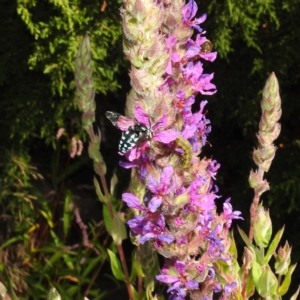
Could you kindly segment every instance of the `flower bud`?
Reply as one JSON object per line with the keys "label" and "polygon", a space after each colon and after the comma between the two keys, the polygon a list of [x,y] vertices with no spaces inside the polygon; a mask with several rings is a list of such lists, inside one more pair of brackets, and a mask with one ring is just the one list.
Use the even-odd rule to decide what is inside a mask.
{"label": "flower bud", "polygon": [[291,257],[291,252],[292,248],[289,245],[287,241],[286,244],[285,243],[284,247],[279,247],[278,252],[278,254],[275,253],[274,256],[276,261],[275,264],[275,273],[281,275],[286,275],[288,271],[291,261],[290,255]]}
{"label": "flower bud", "polygon": [[250,248],[246,247],[244,247],[244,251],[242,259],[243,261],[243,265],[245,268],[246,269],[251,269],[254,259],[255,261],[255,256],[253,252]]}
{"label": "flower bud", "polygon": [[61,296],[60,295],[54,287],[50,289],[49,294],[48,292],[47,300],[61,300]]}
{"label": "flower bud", "polygon": [[271,237],[272,233],[272,224],[271,219],[269,213],[269,211],[264,209],[261,204],[260,204],[257,210],[256,216],[254,222],[254,239],[256,244],[260,247],[266,248],[267,247]]}
{"label": "flower bud", "polygon": [[[82,41],[79,48],[75,62],[75,78],[77,94],[77,102],[80,109],[85,113],[91,110],[94,110],[95,106],[94,97],[95,93],[94,88],[94,84],[92,76],[92,67],[91,52],[91,48],[89,38],[87,34]],[[89,123],[94,122],[95,118],[94,116],[90,116]]]}
{"label": "flower bud", "polygon": [[281,100],[279,94],[279,87],[277,79],[274,73],[273,71],[267,80],[263,90],[263,98],[261,102],[261,106],[263,111],[269,111],[275,106],[280,105]]}
{"label": "flower bud", "polygon": [[3,296],[3,299],[7,299],[4,297],[7,297],[7,290],[5,286],[0,282],[0,297],[2,298]]}
{"label": "flower bud", "polygon": [[256,188],[258,185],[260,181],[260,177],[258,173],[252,170],[251,169],[250,174],[249,179],[248,179],[250,187],[252,188]]}

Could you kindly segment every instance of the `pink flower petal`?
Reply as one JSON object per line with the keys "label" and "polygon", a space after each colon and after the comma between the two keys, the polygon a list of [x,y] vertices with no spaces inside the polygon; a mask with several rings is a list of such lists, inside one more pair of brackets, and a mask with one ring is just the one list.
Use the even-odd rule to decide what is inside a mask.
{"label": "pink flower petal", "polygon": [[172,141],[173,141],[179,136],[179,132],[174,131],[176,130],[168,129],[170,130],[165,130],[158,133],[154,135],[153,139],[155,140],[166,144]]}
{"label": "pink flower petal", "polygon": [[216,58],[217,56],[217,52],[209,52],[211,53],[207,53],[201,54],[201,53],[199,54],[201,58],[205,59],[205,60],[213,62]]}
{"label": "pink flower petal", "polygon": [[166,126],[168,119],[166,115],[164,114],[158,122],[152,127],[153,131],[157,131],[157,130]]}
{"label": "pink flower petal", "polygon": [[135,117],[138,122],[147,126],[148,127],[150,127],[150,122],[148,114],[146,113],[142,107],[138,106],[136,106],[135,109]]}

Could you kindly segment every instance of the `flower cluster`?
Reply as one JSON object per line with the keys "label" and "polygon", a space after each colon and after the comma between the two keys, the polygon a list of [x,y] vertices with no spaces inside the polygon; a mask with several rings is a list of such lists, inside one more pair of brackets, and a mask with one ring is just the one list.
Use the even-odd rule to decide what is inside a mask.
{"label": "flower cluster", "polygon": [[[206,19],[206,15],[196,18],[197,6],[194,0],[181,7],[177,16],[172,3],[164,4],[159,1],[155,4],[165,13],[157,13],[161,18],[152,33],[144,36],[158,35],[153,48],[145,53],[149,62],[152,54],[156,67],[157,75],[152,86],[143,78],[149,75],[149,82],[154,75],[153,63],[138,64],[140,52],[146,48],[139,45],[139,36],[135,37],[139,33],[125,26],[125,42],[130,39],[130,45],[135,45],[132,50],[125,48],[125,52],[133,65],[130,76],[132,81],[133,89],[128,98],[127,105],[128,114],[137,123],[146,126],[153,134],[151,139],[141,139],[125,155],[129,162],[121,162],[122,167],[136,169],[140,181],[147,189],[143,195],[134,192],[123,194],[122,199],[135,213],[134,218],[128,221],[132,234],[141,245],[149,241],[157,251],[166,258],[161,274],[156,276],[157,280],[169,284],[170,299],[185,299],[187,294],[193,299],[212,299],[214,293],[221,293],[224,299],[233,292],[237,283],[228,278],[220,282],[220,276],[216,276],[218,262],[230,262],[228,231],[233,219],[241,219],[240,212],[234,211],[228,199],[223,203],[223,213],[217,214],[215,201],[219,198],[218,189],[214,182],[215,176],[220,165],[214,160],[207,158],[199,158],[202,148],[207,142],[207,136],[211,130],[209,121],[204,110],[207,101],[202,101],[197,112],[193,112],[192,107],[195,103],[195,97],[199,92],[204,95],[210,95],[216,93],[216,86],[211,82],[213,74],[204,74],[203,60],[214,62],[217,53],[211,51],[211,44],[200,25]],[[132,5],[133,9],[138,10],[139,19],[146,18],[149,1],[138,1],[139,5]],[[126,24],[127,19],[126,6],[122,13]],[[197,32],[195,39],[191,38],[194,28]],[[158,54],[161,49],[161,55],[157,58]],[[176,21],[171,24],[171,19]]]}

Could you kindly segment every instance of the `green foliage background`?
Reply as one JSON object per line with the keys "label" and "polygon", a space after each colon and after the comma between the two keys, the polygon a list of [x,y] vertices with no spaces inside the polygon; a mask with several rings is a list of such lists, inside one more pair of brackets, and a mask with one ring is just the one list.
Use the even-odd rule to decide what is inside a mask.
{"label": "green foliage background", "polygon": [[[41,211],[48,210],[63,228],[60,210],[69,192],[78,195],[77,188],[82,185],[92,185],[92,169],[85,150],[81,158],[69,159],[70,136],[75,135],[84,139],[80,123],[80,114],[75,103],[74,60],[79,44],[84,34],[88,33],[91,39],[93,55],[93,73],[97,95],[98,122],[103,134],[102,152],[109,168],[106,176],[109,180],[115,168],[122,184],[118,184],[117,195],[125,188],[129,173],[117,168],[117,153],[118,133],[104,118],[104,110],[123,111],[129,84],[127,64],[122,53],[121,19],[119,15],[120,0],[103,1],[99,0],[0,0],[0,97],[1,121],[0,139],[1,143],[0,245],[14,236],[21,236],[25,246],[26,238],[25,233],[35,225],[46,226],[47,221],[41,219]],[[218,185],[223,196],[232,198],[235,208],[241,210],[246,220],[241,226],[246,228],[248,209],[253,196],[247,180],[250,169],[254,167],[251,156],[256,142],[255,136],[260,116],[260,92],[268,75],[274,70],[279,81],[283,107],[282,132],[276,143],[278,150],[267,178],[272,190],[263,196],[265,206],[270,208],[275,230],[286,224],[285,236],[293,247],[292,261],[298,261],[300,257],[300,244],[297,234],[299,230],[300,170],[300,69],[300,27],[300,0],[243,0],[209,1],[199,1],[199,14],[206,11],[209,17],[203,26],[219,55],[215,63],[207,67],[215,74],[215,81],[219,92],[209,100],[207,117],[211,120],[213,130],[209,138],[212,147],[207,147],[205,155],[214,157],[222,165],[218,177]],[[57,234],[62,244],[56,244],[50,228],[44,241],[61,247],[73,237],[72,233]],[[59,143],[55,137],[58,127],[65,127],[68,134]],[[29,279],[26,285],[34,286],[34,277],[30,272],[31,268],[23,268]],[[295,270],[293,291],[300,280],[300,270]],[[92,215],[87,211],[85,221],[90,222],[92,216],[101,221],[101,215]],[[79,252],[71,258],[73,264],[85,255]],[[88,204],[84,209],[96,212],[94,204]],[[42,283],[54,284],[49,274]],[[89,191],[90,203],[96,200],[95,195]],[[61,275],[55,272],[51,275],[57,279]],[[103,246],[98,241],[97,248],[101,250]],[[78,266],[74,274],[81,274]],[[47,196],[52,193],[56,194],[54,198]],[[78,198],[84,199],[86,193]]]}

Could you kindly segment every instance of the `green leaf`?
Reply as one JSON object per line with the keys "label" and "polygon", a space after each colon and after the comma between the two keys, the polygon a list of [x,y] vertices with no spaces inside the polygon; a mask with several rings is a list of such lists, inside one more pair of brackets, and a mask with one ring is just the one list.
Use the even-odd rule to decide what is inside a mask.
{"label": "green leaf", "polygon": [[258,286],[259,280],[263,272],[261,267],[255,260],[252,265],[251,273],[252,273],[253,280],[256,286]]}
{"label": "green leaf", "polygon": [[108,232],[112,237],[114,241],[117,245],[121,244],[123,240],[127,238],[127,234],[125,225],[121,219],[119,217],[115,210],[113,208],[114,217],[112,218],[106,205],[104,205],[103,208],[103,215],[105,226]]}
{"label": "green leaf", "polygon": [[299,294],[300,290],[300,285],[294,295],[289,299],[291,300],[296,300]]}
{"label": "green leaf", "polygon": [[253,279],[252,274],[250,271],[248,274],[246,286],[246,290],[245,299],[248,299],[254,294],[255,290],[255,284]]}
{"label": "green leaf", "polygon": [[77,294],[78,294],[80,287],[79,285],[74,285],[70,287],[66,290],[67,295],[70,297],[75,296]]}
{"label": "green leaf", "polygon": [[135,282],[137,275],[138,271],[140,275],[140,273],[142,270],[140,265],[137,259],[136,258],[136,249],[133,250],[131,254],[131,261],[132,261],[131,265],[130,282]]}
{"label": "green leaf", "polygon": [[243,240],[248,247],[252,249],[255,254],[256,258],[256,261],[259,263],[263,262],[262,261],[262,256],[261,254],[256,247],[252,244],[247,236],[243,230],[238,226],[238,230]]}
{"label": "green leaf", "polygon": [[291,283],[291,281],[292,273],[293,273],[295,269],[297,264],[294,264],[289,267],[287,274],[286,274],[284,279],[282,283],[278,289],[278,294],[282,296],[283,295],[287,292]]}
{"label": "green leaf", "polygon": [[139,294],[138,293],[135,288],[131,285],[130,285],[133,295],[133,299],[136,300],[140,300]]}
{"label": "green leaf", "polygon": [[127,235],[126,228],[124,223],[120,218],[118,214],[115,214],[115,215],[112,221],[111,234],[112,237],[117,246],[121,244],[123,240],[127,239]]}
{"label": "green leaf", "polygon": [[53,268],[53,266],[62,256],[62,252],[60,251],[56,252],[54,252],[54,253],[49,260],[46,260],[46,264],[44,268],[44,271],[48,270],[49,268]]}
{"label": "green leaf", "polygon": [[54,231],[54,230],[51,229],[50,232],[51,237],[52,237],[54,242],[56,246],[60,247],[62,246],[62,242],[61,241],[57,235]]}
{"label": "green leaf", "polygon": [[10,239],[0,246],[0,250],[2,250],[8,246],[14,243],[24,240],[24,237],[22,236],[16,236],[18,237],[14,237]]}
{"label": "green leaf", "polygon": [[[111,235],[112,221],[112,219],[110,215],[109,210],[107,206],[108,205],[103,205],[103,216],[105,227],[108,233]],[[114,212],[115,214],[115,211]]]}
{"label": "green leaf", "polygon": [[274,295],[276,295],[277,288],[278,286],[278,282],[276,276],[269,268],[264,271],[263,272],[261,276],[257,285],[257,292],[263,297],[270,297]]}
{"label": "green leaf", "polygon": [[73,198],[71,193],[70,190],[66,190],[66,195],[64,203],[63,220],[63,225],[64,237],[66,238],[68,234],[69,228],[70,230],[70,225],[73,215],[73,213],[71,209],[70,208],[70,204],[73,203]]}
{"label": "green leaf", "polygon": [[84,268],[84,270],[82,274],[83,277],[87,277],[91,271],[95,268],[96,265],[100,263],[103,259],[102,255],[97,257],[89,259],[88,265]]}
{"label": "green leaf", "polygon": [[47,222],[49,227],[51,228],[55,227],[54,226],[52,219],[51,219],[52,217],[50,212],[46,212],[42,210],[40,210],[40,212],[44,218],[45,218]]}
{"label": "green leaf", "polygon": [[70,270],[74,270],[75,269],[74,264],[71,257],[67,254],[65,252],[62,256],[63,259],[67,266]]}
{"label": "green leaf", "polygon": [[130,281],[133,282],[135,281],[135,276],[144,277],[144,273],[141,265],[137,257],[137,252],[136,248],[133,252],[132,250],[132,268],[130,277]]}
{"label": "green leaf", "polygon": [[125,281],[125,277],[122,269],[121,264],[118,258],[117,257],[111,250],[107,249],[110,259],[111,269],[115,278],[119,280]]}
{"label": "green leaf", "polygon": [[113,195],[115,190],[115,186],[116,187],[118,182],[118,178],[115,172],[114,171],[112,178],[111,177],[110,187],[110,191],[111,195]]}
{"label": "green leaf", "polygon": [[94,185],[96,189],[96,193],[98,197],[99,200],[104,203],[107,203],[108,201],[105,196],[104,196],[102,192],[98,181],[96,177],[94,177]]}
{"label": "green leaf", "polygon": [[235,240],[233,235],[233,231],[230,231],[229,234],[231,243],[229,249],[229,253],[233,256],[231,257],[235,260],[237,260],[237,250]]}
{"label": "green leaf", "polygon": [[272,256],[275,252],[282,236],[285,228],[283,225],[282,229],[277,232],[269,247],[267,252],[263,260],[262,265],[264,265],[268,263]]}

